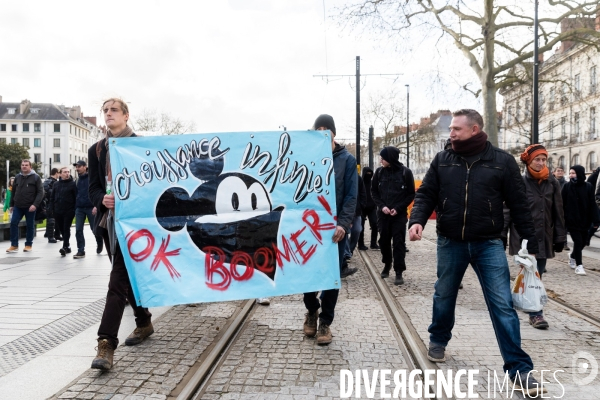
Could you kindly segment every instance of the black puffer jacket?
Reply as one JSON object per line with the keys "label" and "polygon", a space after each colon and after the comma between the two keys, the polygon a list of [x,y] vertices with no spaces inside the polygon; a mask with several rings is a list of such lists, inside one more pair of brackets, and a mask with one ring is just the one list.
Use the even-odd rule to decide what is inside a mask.
{"label": "black puffer jacket", "polygon": [[488,142],[479,159],[468,167],[466,160],[451,149],[446,149],[436,155],[417,192],[414,205],[412,209],[409,226],[418,223],[424,227],[433,211],[437,211],[437,233],[454,240],[475,241],[499,239],[504,225],[503,202],[509,207],[512,220],[520,236],[529,240],[528,249],[531,254],[539,252],[532,218],[525,194],[525,187],[518,167],[514,157],[502,150],[493,146]]}
{"label": "black puffer jacket", "polygon": [[76,182],[70,177],[65,180],[62,179],[54,183],[49,208],[54,214],[67,214],[75,211],[77,192]]}
{"label": "black puffer jacket", "polygon": [[363,168],[362,177],[365,189],[366,195],[366,204],[365,209],[368,210],[374,209],[376,206],[373,200],[371,193],[371,184],[373,176],[373,170],[368,167]]}
{"label": "black puffer jacket", "polygon": [[381,167],[376,170],[372,179],[371,186],[371,195],[377,207],[377,214],[379,219],[384,215],[381,210],[385,207],[396,210],[398,216],[406,219],[407,215],[407,208],[414,199],[415,193],[414,179],[411,170],[407,168],[400,163],[400,167],[389,167],[385,168]]}

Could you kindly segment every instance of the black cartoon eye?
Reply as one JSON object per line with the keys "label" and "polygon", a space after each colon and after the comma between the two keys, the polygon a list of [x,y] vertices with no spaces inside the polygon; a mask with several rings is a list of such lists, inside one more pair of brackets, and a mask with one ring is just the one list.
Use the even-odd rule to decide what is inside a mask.
{"label": "black cartoon eye", "polygon": [[239,211],[239,198],[237,193],[235,191],[232,195],[231,201],[232,205],[234,211]]}
{"label": "black cartoon eye", "polygon": [[251,198],[251,202],[252,210],[256,210],[257,208],[257,198],[255,193],[252,193]]}

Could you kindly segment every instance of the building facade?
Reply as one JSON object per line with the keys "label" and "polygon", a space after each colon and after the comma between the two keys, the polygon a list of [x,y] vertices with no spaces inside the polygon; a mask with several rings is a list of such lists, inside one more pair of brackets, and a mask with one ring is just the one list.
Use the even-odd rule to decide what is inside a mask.
{"label": "building facade", "polygon": [[87,161],[87,151],[92,141],[100,135],[100,130],[95,123],[95,118],[84,117],[79,106],[69,107],[47,103],[33,103],[28,100],[24,100],[19,103],[11,103],[3,102],[0,95],[0,143],[17,143],[27,148],[32,161],[41,165],[40,172],[47,176],[51,168],[67,166],[72,168],[72,164],[79,160]]}

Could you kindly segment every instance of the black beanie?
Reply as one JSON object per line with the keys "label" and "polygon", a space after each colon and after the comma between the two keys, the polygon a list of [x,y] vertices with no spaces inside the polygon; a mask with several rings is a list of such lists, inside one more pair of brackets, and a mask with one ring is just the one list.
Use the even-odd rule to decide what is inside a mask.
{"label": "black beanie", "polygon": [[321,127],[324,127],[328,129],[335,135],[336,133],[335,123],[334,122],[333,117],[327,114],[322,114],[317,117],[317,118],[314,123],[313,129],[315,130]]}
{"label": "black beanie", "polygon": [[399,161],[399,149],[393,146],[385,146],[380,152],[380,156],[393,167],[399,168],[402,164]]}

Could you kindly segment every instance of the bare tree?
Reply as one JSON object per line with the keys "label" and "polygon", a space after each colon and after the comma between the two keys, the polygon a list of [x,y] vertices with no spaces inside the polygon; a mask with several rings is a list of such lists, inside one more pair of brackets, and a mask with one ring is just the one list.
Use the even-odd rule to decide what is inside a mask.
{"label": "bare tree", "polygon": [[185,122],[178,118],[172,116],[168,113],[159,113],[155,110],[144,109],[139,117],[135,118],[132,124],[135,130],[142,131],[159,132],[163,135],[174,135],[193,132],[196,129],[194,121]]}
{"label": "bare tree", "polygon": [[374,125],[374,136],[383,136],[383,145],[387,146],[395,135],[394,131],[394,127],[400,125],[405,117],[404,104],[402,100],[398,100],[398,93],[393,89],[385,93],[379,93],[369,96],[365,106],[361,110],[362,118],[367,124],[361,125],[361,139],[368,140],[368,128],[366,125]]}
{"label": "bare tree", "polygon": [[[491,0],[472,1],[458,0],[360,0],[360,2],[339,9],[339,18],[357,28],[362,25],[368,25],[393,37],[409,40],[438,34],[437,46],[443,45],[445,38],[453,43],[464,56],[479,80],[474,90],[470,87],[473,83],[466,82],[462,88],[482,98],[484,106],[484,125],[492,143],[498,144],[497,125],[496,95],[498,90],[516,81],[507,73],[515,66],[533,58],[533,3],[520,0],[495,1]],[[542,15],[550,17],[539,18],[540,32],[539,53],[549,51],[560,41],[576,41],[591,44],[600,48],[600,33],[587,25],[558,32],[559,23],[569,17],[594,18],[600,10],[599,0],[550,0]]]}

